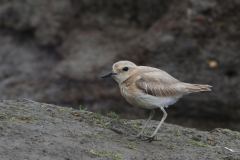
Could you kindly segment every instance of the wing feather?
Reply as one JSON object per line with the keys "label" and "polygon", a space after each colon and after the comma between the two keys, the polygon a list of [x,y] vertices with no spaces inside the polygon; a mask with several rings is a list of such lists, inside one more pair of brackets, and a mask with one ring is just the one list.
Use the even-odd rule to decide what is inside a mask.
{"label": "wing feather", "polygon": [[141,67],[137,73],[136,72],[136,77],[138,77],[135,83],[136,87],[141,90],[145,93],[151,95],[159,97],[166,97],[180,95],[184,94],[185,90],[186,91],[185,87],[182,82],[179,81],[167,73],[161,70],[153,68],[147,67]]}

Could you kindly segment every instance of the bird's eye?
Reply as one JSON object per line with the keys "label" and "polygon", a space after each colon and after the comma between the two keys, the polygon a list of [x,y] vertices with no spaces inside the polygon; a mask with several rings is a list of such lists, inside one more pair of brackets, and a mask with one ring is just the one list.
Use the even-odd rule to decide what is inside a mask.
{"label": "bird's eye", "polygon": [[129,68],[127,67],[125,67],[121,70],[126,71],[128,71]]}

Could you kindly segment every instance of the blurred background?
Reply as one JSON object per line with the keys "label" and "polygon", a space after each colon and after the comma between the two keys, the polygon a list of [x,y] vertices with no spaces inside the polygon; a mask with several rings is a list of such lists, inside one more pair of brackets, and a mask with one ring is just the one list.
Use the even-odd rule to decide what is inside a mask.
{"label": "blurred background", "polygon": [[[166,71],[173,76],[183,82],[202,84],[209,84],[213,86],[213,91],[197,93],[186,96],[167,109],[168,115],[166,122],[206,130],[210,130],[214,128],[228,128],[234,130],[240,130],[240,0],[150,0],[113,0],[109,1],[103,0],[0,0],[0,99],[12,99],[27,98],[36,101],[55,104],[68,107],[73,107],[78,109],[80,105],[88,110],[105,114],[110,111],[114,111],[119,114],[121,118],[132,119],[141,119],[148,118],[150,111],[129,105],[120,94],[118,84],[112,79],[101,79],[100,76],[107,72],[111,71],[113,63],[120,60],[129,60],[139,65],[145,65],[159,68]],[[159,121],[162,115],[160,111],[156,110],[158,114],[154,118]]]}

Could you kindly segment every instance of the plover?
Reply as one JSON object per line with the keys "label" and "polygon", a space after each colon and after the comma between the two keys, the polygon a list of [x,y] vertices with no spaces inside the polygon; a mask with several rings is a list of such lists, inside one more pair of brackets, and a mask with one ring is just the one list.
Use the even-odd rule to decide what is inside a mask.
{"label": "plover", "polygon": [[[150,117],[148,119],[140,133],[136,136],[144,140],[149,140],[150,142],[154,140],[154,138],[162,124],[166,118],[167,114],[164,108],[175,103],[180,98],[184,95],[194,92],[207,91],[211,91],[210,87],[213,87],[209,85],[193,84],[181,82],[170,75],[166,72],[162,70],[156,68],[145,66],[136,66],[133,62],[127,61],[119,61],[113,65],[112,71],[102,76],[101,78],[104,78],[112,76],[119,84],[120,90],[123,97],[132,105],[148,109],[151,109]],[[163,117],[152,135],[146,139],[143,139],[143,133],[149,122],[155,114],[154,108],[160,108],[163,112]]]}

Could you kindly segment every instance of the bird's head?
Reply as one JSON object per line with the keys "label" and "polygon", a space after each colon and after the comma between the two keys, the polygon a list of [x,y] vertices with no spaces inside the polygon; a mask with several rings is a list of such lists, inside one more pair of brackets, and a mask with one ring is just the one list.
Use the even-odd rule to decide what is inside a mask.
{"label": "bird's head", "polygon": [[112,68],[113,68],[112,72],[110,72],[102,76],[101,78],[104,78],[112,76],[118,83],[121,83],[130,77],[136,72],[137,68],[137,66],[133,63],[129,61],[120,61],[116,63],[115,63]]}

